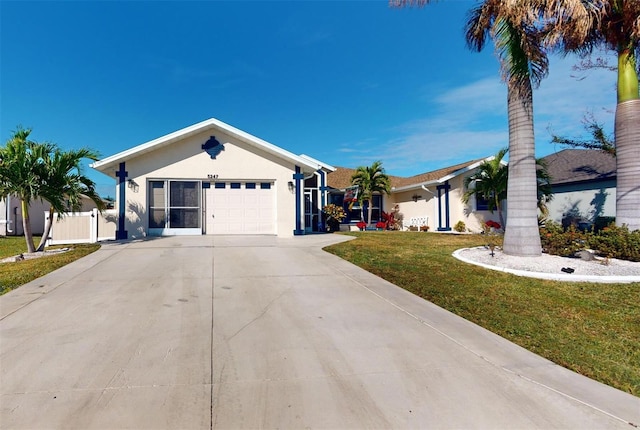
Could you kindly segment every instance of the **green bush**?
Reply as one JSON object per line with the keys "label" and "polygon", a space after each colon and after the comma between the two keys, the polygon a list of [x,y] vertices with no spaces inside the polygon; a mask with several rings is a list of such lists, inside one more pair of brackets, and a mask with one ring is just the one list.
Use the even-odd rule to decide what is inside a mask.
{"label": "green bush", "polygon": [[577,229],[572,224],[565,230],[561,225],[553,222],[547,222],[544,227],[540,228],[541,245],[544,252],[552,255],[569,256],[573,256],[578,251],[586,249],[588,242],[588,238],[592,233],[583,232]]}
{"label": "green bush", "polygon": [[640,262],[640,229],[630,232],[627,226],[619,227],[612,224],[600,230],[598,234],[591,235],[589,238],[589,246],[596,251],[599,255],[610,258],[614,258],[632,261],[636,262]]}
{"label": "green bush", "polygon": [[466,231],[466,226],[464,222],[462,221],[458,221],[453,228],[456,232],[461,232],[461,233]]}

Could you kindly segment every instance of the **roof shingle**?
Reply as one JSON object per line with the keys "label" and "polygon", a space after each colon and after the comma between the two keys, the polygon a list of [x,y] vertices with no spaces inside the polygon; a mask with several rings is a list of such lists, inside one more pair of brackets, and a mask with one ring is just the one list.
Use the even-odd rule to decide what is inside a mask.
{"label": "roof shingle", "polygon": [[[397,188],[421,184],[439,179],[454,173],[459,170],[469,166],[484,159],[477,159],[432,171],[409,177],[402,177],[389,175],[392,188]],[[328,186],[337,189],[342,189],[351,186],[351,178],[357,169],[341,167],[337,167],[335,171],[329,173],[327,177],[327,182]]]}
{"label": "roof shingle", "polygon": [[616,179],[616,161],[614,157],[602,151],[585,149],[565,149],[542,158],[547,164],[547,170],[552,179],[552,185],[556,185],[579,182],[612,179]]}

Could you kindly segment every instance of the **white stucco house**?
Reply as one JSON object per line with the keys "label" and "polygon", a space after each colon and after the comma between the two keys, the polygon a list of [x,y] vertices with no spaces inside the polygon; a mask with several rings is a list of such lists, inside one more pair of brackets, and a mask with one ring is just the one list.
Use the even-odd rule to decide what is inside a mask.
{"label": "white stucco house", "polygon": [[[392,192],[388,195],[374,195],[372,221],[375,222],[381,220],[381,211],[390,212],[397,205],[405,226],[412,224],[427,225],[431,231],[450,232],[459,221],[464,222],[466,229],[475,232],[482,232],[484,223],[490,220],[499,222],[498,214],[490,212],[486,201],[477,201],[473,196],[467,204],[462,203],[462,197],[466,189],[464,183],[465,178],[473,174],[483,161],[494,159],[490,157],[473,160],[436,170],[409,177],[390,176]],[[345,189],[350,186],[354,169],[339,167],[328,175],[328,184],[331,188],[329,202],[344,206],[348,216],[343,223],[352,225],[367,215],[367,208],[361,208],[356,204],[348,211],[348,206],[343,204]]]}
{"label": "white stucco house", "polygon": [[319,218],[312,215],[327,202],[326,174],[335,169],[306,155],[297,155],[216,119],[212,118],[150,141],[93,163],[91,167],[117,179],[116,206],[118,214],[117,239],[134,239],[148,236],[210,234],[255,234],[285,236],[301,235],[318,229]]}

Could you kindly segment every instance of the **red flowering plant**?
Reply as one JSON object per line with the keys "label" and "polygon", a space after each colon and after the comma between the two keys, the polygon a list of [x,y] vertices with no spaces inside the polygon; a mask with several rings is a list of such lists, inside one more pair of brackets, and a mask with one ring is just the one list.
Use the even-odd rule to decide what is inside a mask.
{"label": "red flowering plant", "polygon": [[501,226],[498,222],[491,220],[490,220],[485,223],[485,224],[487,228],[493,228],[497,230],[498,230],[502,227]]}
{"label": "red flowering plant", "polygon": [[380,227],[376,225],[379,228],[383,228],[391,230],[399,230],[401,225],[401,214],[399,214],[399,207],[400,206],[396,205],[391,212],[388,213],[383,211],[381,212],[382,218],[385,225],[384,227]]}
{"label": "red flowering plant", "polygon": [[387,223],[383,221],[378,221],[376,224],[376,228],[379,229],[386,229],[387,227]]}
{"label": "red flowering plant", "polygon": [[357,228],[361,229],[359,230],[364,230],[366,228],[367,224],[363,221],[358,221],[360,222],[356,223]]}

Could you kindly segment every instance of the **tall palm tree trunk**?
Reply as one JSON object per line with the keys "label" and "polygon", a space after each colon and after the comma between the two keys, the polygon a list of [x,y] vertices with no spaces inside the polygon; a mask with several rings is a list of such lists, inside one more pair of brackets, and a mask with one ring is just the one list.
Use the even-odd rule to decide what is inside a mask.
{"label": "tall palm tree trunk", "polygon": [[372,198],[367,200],[368,204],[368,216],[367,223],[370,228],[372,223],[373,204],[372,206],[373,200]]}
{"label": "tall palm tree trunk", "polygon": [[507,222],[504,239],[503,250],[506,254],[521,256],[536,256],[541,255],[541,246],[537,218],[537,193],[535,147],[533,123],[533,102],[530,90],[528,97],[522,97],[520,91],[508,89],[509,153],[507,199]]}
{"label": "tall palm tree trunk", "polygon": [[615,136],[617,172],[616,197],[616,224],[620,226],[626,224],[631,231],[640,229],[640,98],[638,80],[638,75],[636,71],[636,60],[633,50],[621,45],[618,49],[618,72],[617,99],[618,103],[616,108],[614,132]]}
{"label": "tall palm tree trunk", "polygon": [[35,248],[33,240],[33,236],[31,226],[29,212],[29,206],[27,201],[23,198],[21,201],[22,216],[23,228],[26,242],[27,246],[27,252],[31,253],[35,252]]}
{"label": "tall palm tree trunk", "polygon": [[45,228],[39,244],[35,251],[39,252],[44,251],[53,223],[54,209],[52,205],[49,209],[49,215],[47,221],[46,219]]}
{"label": "tall palm tree trunk", "polygon": [[631,231],[640,229],[640,98],[619,103],[616,108],[615,119],[615,133],[617,173],[616,196],[616,225],[626,224]]}

